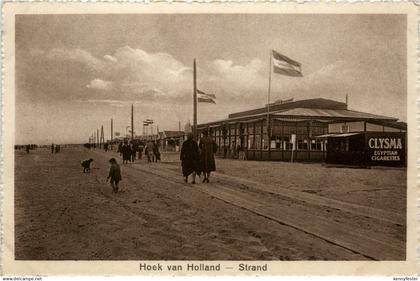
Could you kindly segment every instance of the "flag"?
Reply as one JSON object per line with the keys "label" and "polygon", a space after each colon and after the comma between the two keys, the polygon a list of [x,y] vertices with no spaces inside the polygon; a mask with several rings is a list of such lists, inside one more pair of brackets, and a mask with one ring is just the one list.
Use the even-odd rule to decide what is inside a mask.
{"label": "flag", "polygon": [[120,136],[120,133],[119,132],[115,132],[115,136]]}
{"label": "flag", "polygon": [[217,97],[213,94],[209,94],[202,91],[198,89],[197,90],[197,94],[202,95],[202,97],[207,97],[216,99],[215,98]]}
{"label": "flag", "polygon": [[215,100],[213,100],[217,98],[216,97],[214,94],[209,94],[204,92],[197,89],[198,98],[198,102],[208,103],[212,103],[216,104]]}
{"label": "flag", "polygon": [[272,51],[273,71],[276,73],[284,75],[297,77],[301,77],[303,76],[301,72],[301,64],[273,50]]}
{"label": "flag", "polygon": [[216,103],[213,99],[209,98],[202,98],[198,97],[198,102],[208,103],[212,103],[216,104]]}
{"label": "flag", "polygon": [[143,122],[145,122],[149,124],[153,124],[155,122],[151,119],[147,119]]}
{"label": "flag", "polygon": [[144,121],[143,124],[143,126],[148,126],[150,124]]}

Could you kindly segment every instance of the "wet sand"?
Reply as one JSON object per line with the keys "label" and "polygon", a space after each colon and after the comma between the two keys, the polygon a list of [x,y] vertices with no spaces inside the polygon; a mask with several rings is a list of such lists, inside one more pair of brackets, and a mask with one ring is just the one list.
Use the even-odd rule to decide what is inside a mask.
{"label": "wet sand", "polygon": [[[49,150],[39,149],[28,154],[22,151],[16,151],[15,192],[15,255],[18,260],[362,260],[370,258],[354,250],[341,247],[314,235],[277,222],[214,197],[201,191],[202,185],[183,184],[181,176],[171,178],[173,183],[153,173],[147,173],[147,169],[163,173],[165,169],[180,169],[176,154],[162,154],[162,164],[149,164],[143,159],[122,167],[121,193],[113,194],[109,185],[105,181],[108,170],[108,159],[117,155],[112,152],[92,151],[82,148],[63,148],[61,153],[51,154]],[[259,181],[267,180],[271,183],[281,180],[281,185],[301,191],[311,190],[328,197],[364,204],[372,204],[379,208],[388,208],[404,213],[405,207],[405,170],[368,170],[360,176],[358,170],[325,168],[318,164],[299,164],[258,162],[245,162],[217,159],[218,172]],[[373,222],[392,234],[396,240],[405,242],[405,221],[398,226],[372,221],[366,221],[350,215],[340,214],[340,218],[356,229]],[[91,157],[95,159],[90,174],[83,174],[80,161]],[[278,200],[260,191],[259,200]],[[218,184],[222,182],[216,175],[211,184]],[[361,196],[356,190],[367,190],[368,195]],[[375,180],[389,175],[393,176],[387,181]],[[394,259],[404,259],[403,254]],[[290,199],[281,199],[284,204]],[[384,187],[390,189],[383,192]]]}

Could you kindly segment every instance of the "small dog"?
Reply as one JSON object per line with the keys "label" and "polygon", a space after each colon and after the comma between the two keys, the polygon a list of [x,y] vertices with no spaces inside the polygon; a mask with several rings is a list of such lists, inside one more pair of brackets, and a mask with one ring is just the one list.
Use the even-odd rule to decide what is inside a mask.
{"label": "small dog", "polygon": [[83,168],[83,173],[89,173],[90,171],[90,166],[92,161],[93,163],[93,159],[91,157],[90,159],[82,161],[81,164]]}

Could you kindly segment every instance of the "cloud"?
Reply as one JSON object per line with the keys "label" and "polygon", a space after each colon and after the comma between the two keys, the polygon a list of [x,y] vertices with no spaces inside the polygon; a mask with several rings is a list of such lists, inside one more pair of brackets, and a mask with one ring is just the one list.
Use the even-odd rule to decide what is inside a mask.
{"label": "cloud", "polygon": [[117,62],[117,59],[114,57],[110,55],[105,55],[104,58],[104,60],[114,63]]}
{"label": "cloud", "polygon": [[[180,104],[190,101],[193,87],[193,78],[192,67],[185,64],[168,53],[159,52],[151,53],[144,50],[124,46],[111,53],[98,57],[85,50],[78,48],[55,48],[48,50],[33,50],[32,54],[40,58],[38,67],[44,75],[32,74],[40,96],[45,97],[45,93],[55,92],[54,98],[66,99],[71,95],[77,95],[76,99],[99,99],[140,100],[145,103],[158,101],[164,103],[170,103]],[[220,59],[203,63],[198,69],[198,83],[200,89],[216,94],[218,101],[225,101],[245,97],[252,97],[261,91],[265,92],[267,81],[263,69],[264,65],[259,59],[255,58],[243,64],[237,64],[232,61]],[[82,87],[86,93],[80,92]]]}
{"label": "cloud", "polygon": [[242,97],[255,95],[262,91],[267,86],[267,79],[263,72],[263,64],[261,60],[255,58],[243,65],[235,64],[229,60],[214,60],[208,64],[209,76],[206,80],[219,88],[219,90],[234,97],[242,96]]}
{"label": "cloud", "polygon": [[149,53],[140,49],[136,49],[126,46],[116,50],[113,56],[116,60],[115,62],[105,75],[111,77],[122,84],[140,83],[160,90],[169,94],[183,88],[188,81],[192,76],[188,73],[189,68],[169,54],[165,53]]}
{"label": "cloud", "polygon": [[101,79],[97,78],[93,80],[85,87],[92,89],[103,90],[108,91],[112,89],[112,82],[108,81],[105,81]]}
{"label": "cloud", "polygon": [[64,48],[52,48],[46,55],[46,59],[54,61],[68,61],[77,62],[85,65],[95,71],[101,71],[104,67],[104,62],[98,59],[88,52],[82,49],[76,48],[72,49]]}
{"label": "cloud", "polygon": [[[125,46],[101,57],[97,57],[82,49],[55,48],[48,51],[38,50],[32,50],[31,55],[45,58],[46,62],[37,65],[45,76],[37,76],[33,86],[43,88],[46,84],[48,89],[40,89],[41,96],[45,93],[54,93],[56,97],[65,99],[70,95],[77,95],[75,99],[138,101],[144,103],[179,104],[186,104],[191,100],[193,77],[191,66],[185,64],[168,53],[151,53],[144,50]],[[235,102],[238,108],[247,107],[251,104],[265,104],[268,85],[268,66],[256,57],[242,63],[219,59],[201,63],[198,68],[198,88],[202,90],[216,95],[218,105]],[[272,99],[320,97],[340,99],[347,94],[360,91],[370,73],[360,70],[365,69],[359,62],[339,60],[331,64],[322,66],[317,70],[311,73],[304,73],[304,77],[300,78],[290,77],[272,74]]]}

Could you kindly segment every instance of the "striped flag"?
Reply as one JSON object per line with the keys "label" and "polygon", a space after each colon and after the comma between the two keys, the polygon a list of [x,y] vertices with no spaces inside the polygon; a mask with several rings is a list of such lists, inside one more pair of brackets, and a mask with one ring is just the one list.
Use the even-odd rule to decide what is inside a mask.
{"label": "striped flag", "polygon": [[215,100],[216,98],[217,97],[213,94],[209,94],[197,89],[198,98],[198,102],[207,103],[212,103],[216,104]]}
{"label": "striped flag", "polygon": [[216,104],[216,103],[213,99],[207,98],[202,98],[198,97],[198,102],[207,103],[212,103]]}
{"label": "striped flag", "polygon": [[301,64],[273,50],[272,51],[273,71],[276,73],[284,75],[297,77],[301,77],[303,76],[301,72]]}

